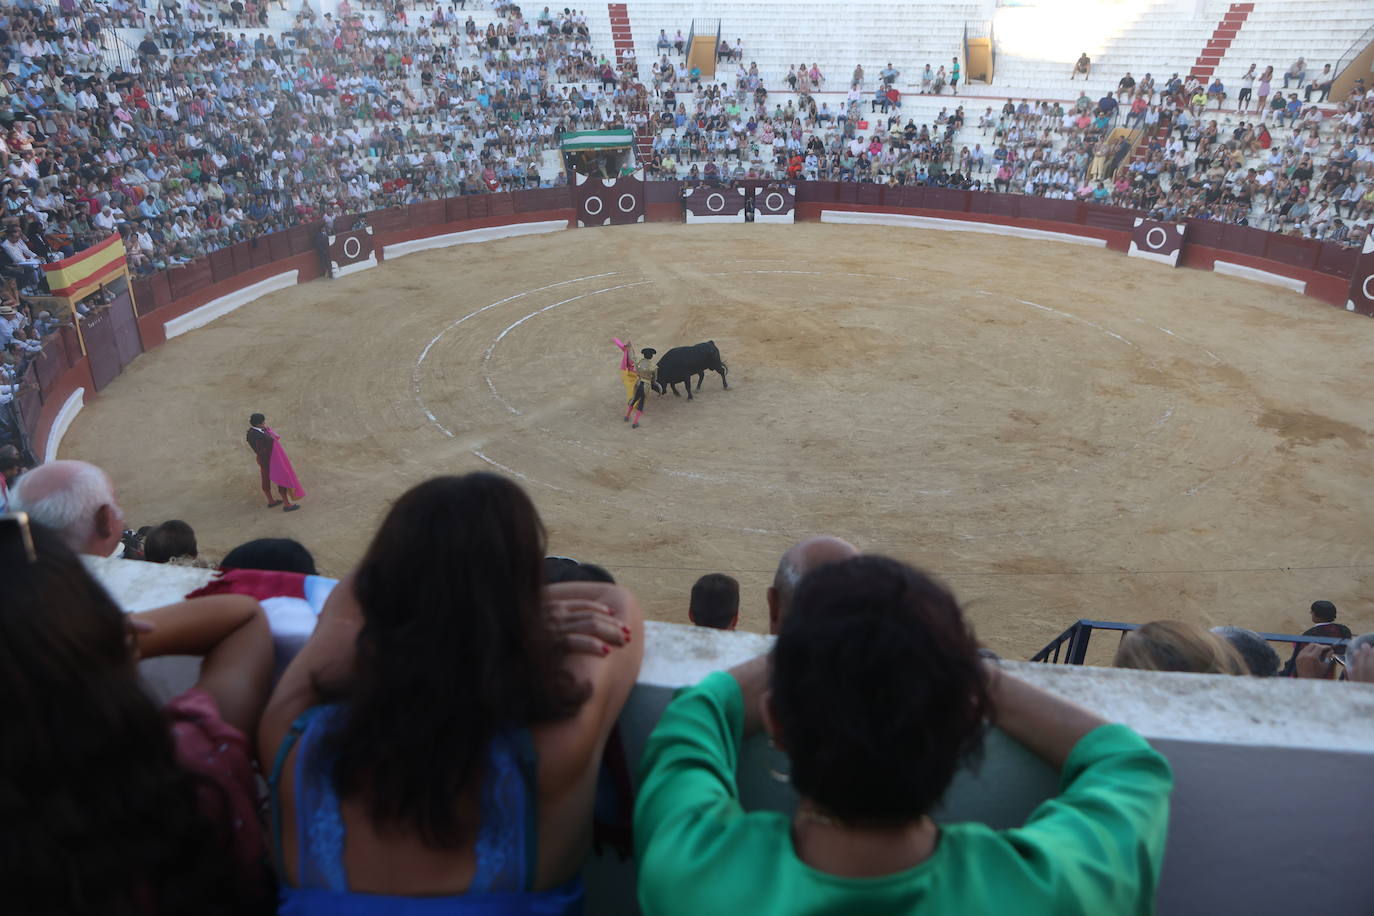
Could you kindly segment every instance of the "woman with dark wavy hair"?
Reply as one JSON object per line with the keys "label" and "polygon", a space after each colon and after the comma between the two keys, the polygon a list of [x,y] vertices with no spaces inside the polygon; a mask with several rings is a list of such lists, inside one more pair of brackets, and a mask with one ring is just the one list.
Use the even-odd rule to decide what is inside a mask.
{"label": "woman with dark wavy hair", "polygon": [[[249,739],[267,695],[272,656],[271,637],[260,606],[243,596],[215,596],[126,617],[56,535],[15,515],[0,519],[0,842],[0,880],[7,913],[153,916],[234,914],[270,910],[271,892]],[[203,655],[199,683],[160,709],[139,679],[137,656]]]}
{"label": "woman with dark wavy hair", "polygon": [[333,590],[311,639],[284,673],[259,729],[261,760],[272,765],[273,815],[283,914],[404,912],[575,913],[582,909],[581,865],[590,847],[596,776],[606,739],[636,678],[642,653],[642,622],[633,596],[614,585],[584,582],[542,586],[546,531],[522,488],[494,474],[434,478],[409,490],[391,508],[358,568]]}
{"label": "woman with dark wavy hair", "polygon": [[[812,914],[978,914],[1151,913],[1164,844],[1171,777],[1166,761],[1133,732],[1021,681],[982,659],[973,633],[951,592],[910,566],[883,557],[861,556],[811,570],[800,582],[771,654],[709,677],[677,697],[661,718],[643,754],[635,821],[640,906],[645,914],[747,913],[753,916]],[[1023,827],[1000,832],[982,824],[937,823],[932,815],[961,764],[979,753],[987,718],[1061,772],[1060,793],[1037,808]],[[743,738],[763,727],[791,762],[790,780],[799,797],[795,815],[741,809],[735,771]]]}

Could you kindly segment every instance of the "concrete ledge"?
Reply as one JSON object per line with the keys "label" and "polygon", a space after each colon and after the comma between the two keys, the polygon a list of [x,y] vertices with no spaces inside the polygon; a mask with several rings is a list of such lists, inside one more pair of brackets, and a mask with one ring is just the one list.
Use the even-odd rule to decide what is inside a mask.
{"label": "concrete ledge", "polygon": [[568,229],[568,223],[564,219],[527,223],[519,223],[462,231],[385,245],[383,249],[383,260],[390,260],[421,251],[447,247],[454,245],[481,242],[510,237],[548,233]]}
{"label": "concrete ledge", "polygon": [[57,458],[62,439],[72,423],[84,406],[84,387],[79,387],[66,399],[53,421],[44,452],[44,462],[50,462]]}
{"label": "concrete ledge", "polygon": [[1216,260],[1213,265],[1213,270],[1218,273],[1286,288],[1300,294],[1304,294],[1307,286],[1306,282],[1278,274],[1226,261]]}
{"label": "concrete ledge", "polygon": [[820,221],[824,223],[847,224],[871,224],[946,231],[958,231],[1007,236],[1045,241],[1053,241],[1102,248],[1107,247],[1107,240],[1087,236],[965,220],[939,218],[886,213],[828,210],[821,210]]}
{"label": "concrete ledge", "polygon": [[272,276],[212,300],[201,306],[164,324],[166,339],[171,339],[203,326],[258,298],[278,290],[288,288],[297,284],[299,271],[292,269]]}
{"label": "concrete ledge", "polygon": [[82,559],[89,571],[97,577],[110,595],[123,610],[131,612],[142,611],[182,601],[188,593],[204,586],[214,577],[215,570],[84,555]]}

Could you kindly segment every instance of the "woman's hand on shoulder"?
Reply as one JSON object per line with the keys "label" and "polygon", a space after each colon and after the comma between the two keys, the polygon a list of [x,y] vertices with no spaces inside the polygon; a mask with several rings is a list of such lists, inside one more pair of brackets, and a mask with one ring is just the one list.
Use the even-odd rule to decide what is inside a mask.
{"label": "woman's hand on shoulder", "polygon": [[576,679],[590,688],[590,694],[577,715],[549,727],[544,738],[558,748],[554,757],[567,760],[571,766],[545,774],[552,784],[575,774],[580,777],[581,765],[572,762],[591,760],[602,745],[637,679],[644,652],[643,616],[634,595],[625,588],[607,583],[574,582],[548,585],[544,592],[544,606],[551,616],[554,628],[568,639],[569,653],[565,661],[566,669]]}
{"label": "woman's hand on shoulder", "polygon": [[[612,650],[623,646],[632,641],[633,633],[625,617],[625,604],[617,602],[614,607],[610,597],[598,583],[560,583],[546,588],[543,595],[542,608],[556,634],[571,653],[598,656],[609,655]],[[595,591],[581,586],[598,586]]]}

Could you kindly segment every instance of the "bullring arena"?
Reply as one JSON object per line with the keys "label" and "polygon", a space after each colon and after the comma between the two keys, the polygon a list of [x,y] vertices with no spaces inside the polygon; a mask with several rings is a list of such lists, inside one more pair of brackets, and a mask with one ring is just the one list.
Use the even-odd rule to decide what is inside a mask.
{"label": "bullring arena", "polygon": [[[1374,728],[1374,5],[1368,0],[634,0],[565,7],[505,0],[0,0],[0,693],[6,694],[0,800],[0,875],[16,913],[183,913],[466,911],[666,916],[944,913],[1093,914],[1367,913],[1374,893]],[[669,376],[673,348],[703,345],[701,388],[649,393],[640,423],[628,423],[626,396],[655,367],[622,363],[625,339]],[[506,480],[527,491],[549,534],[538,544],[527,504]],[[353,578],[378,531],[387,541]]]}
{"label": "bullring arena", "polygon": [[[1374,584],[1366,546],[1374,532],[1374,509],[1367,485],[1374,324],[1287,291],[1213,273],[1165,268],[1098,248],[961,232],[802,223],[792,226],[630,226],[511,238],[415,254],[356,275],[275,291],[140,357],[76,418],[60,448],[110,469],[129,519],[194,518],[203,553],[215,555],[252,536],[294,536],[312,547],[325,574],[342,575],[358,557],[390,500],[427,476],[488,468],[521,479],[545,516],[552,551],[603,564],[639,595],[651,618],[684,622],[689,586],[703,572],[729,572],[742,582],[741,628],[767,631],[764,594],[779,554],[798,538],[823,531],[932,569],[951,582],[993,649],[1024,658],[1075,619],[1232,621],[1271,632],[1301,632],[1307,602],[1320,595],[1352,610],[1355,631],[1370,629]],[[730,367],[728,392],[712,372],[695,400],[651,395],[641,429],[627,427],[612,336],[659,349],[713,338]],[[264,512],[243,429],[256,409],[284,436],[309,495],[303,513]]]}

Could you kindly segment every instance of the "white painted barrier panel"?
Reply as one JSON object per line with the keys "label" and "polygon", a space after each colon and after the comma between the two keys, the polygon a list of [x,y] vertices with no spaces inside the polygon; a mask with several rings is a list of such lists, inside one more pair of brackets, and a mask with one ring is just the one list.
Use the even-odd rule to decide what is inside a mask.
{"label": "white painted barrier panel", "polygon": [[513,224],[468,230],[386,245],[383,249],[383,260],[390,260],[421,251],[511,237],[548,233],[568,229],[568,220],[554,220]]}
{"label": "white painted barrier panel", "polygon": [[165,335],[168,340],[205,325],[256,299],[275,291],[297,285],[299,270],[289,270],[212,300],[197,308],[164,324]]}
{"label": "white painted barrier panel", "polygon": [[46,463],[57,459],[61,440],[84,405],[84,387],[78,387],[65,401],[54,419],[46,445],[44,459]]}
{"label": "white painted barrier panel", "polygon": [[1213,266],[1213,270],[1218,273],[1282,287],[1301,294],[1305,292],[1307,282],[1287,277],[1282,275],[1226,261],[1216,260]]}
{"label": "white painted barrier panel", "polygon": [[1107,240],[1065,233],[954,219],[947,219],[890,213],[821,210],[821,222],[840,224],[867,224],[947,231],[956,231],[998,235],[1046,241],[1062,242],[1093,247],[1106,248]]}

